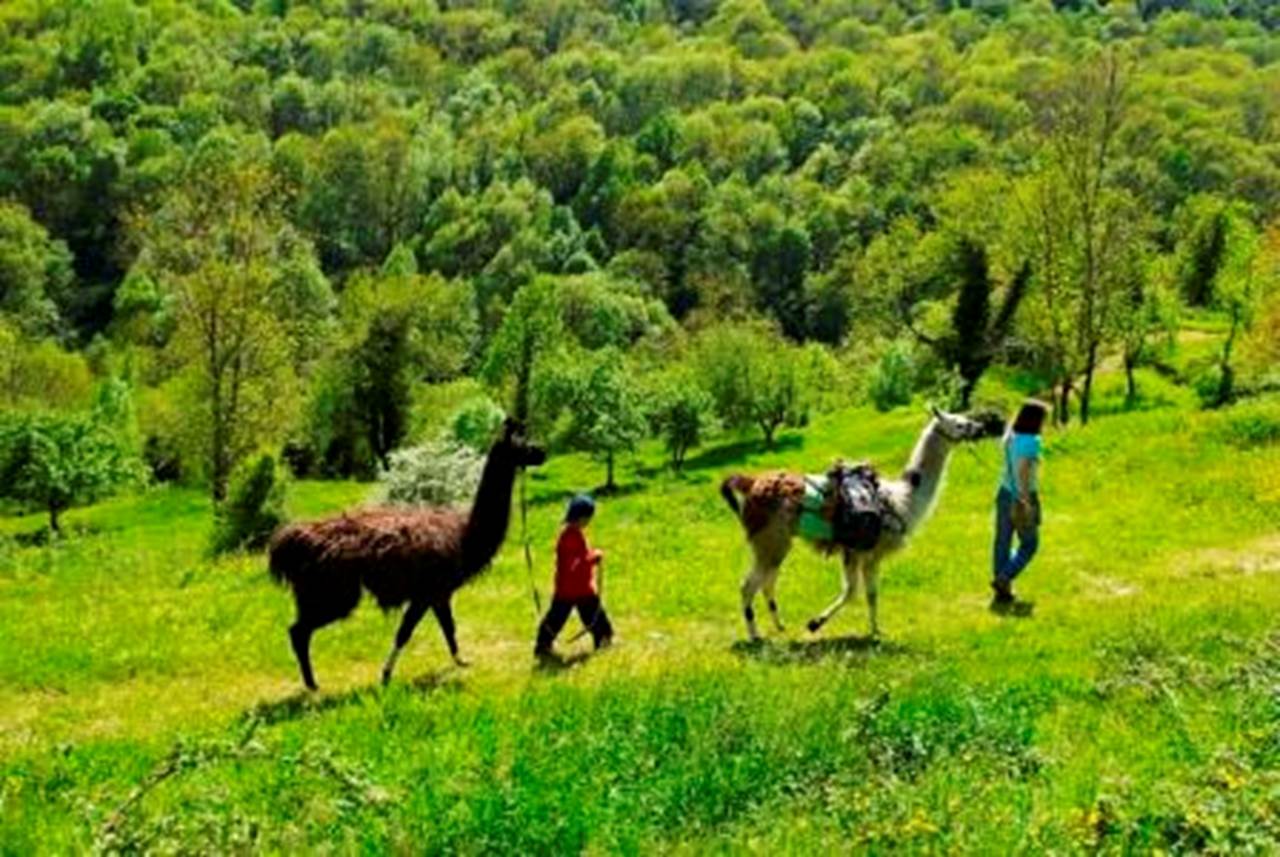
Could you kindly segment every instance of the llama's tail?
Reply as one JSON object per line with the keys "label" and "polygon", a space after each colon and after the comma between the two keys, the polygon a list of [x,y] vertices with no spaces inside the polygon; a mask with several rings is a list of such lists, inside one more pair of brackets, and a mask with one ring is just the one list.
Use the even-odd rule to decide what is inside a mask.
{"label": "llama's tail", "polygon": [[720,490],[722,496],[736,517],[741,518],[742,510],[738,498],[738,493],[744,493],[750,490],[754,482],[751,477],[736,474],[728,477],[722,482]]}
{"label": "llama's tail", "polygon": [[269,570],[271,575],[279,584],[293,587],[301,577],[311,560],[313,553],[301,528],[292,524],[278,529],[269,542]]}

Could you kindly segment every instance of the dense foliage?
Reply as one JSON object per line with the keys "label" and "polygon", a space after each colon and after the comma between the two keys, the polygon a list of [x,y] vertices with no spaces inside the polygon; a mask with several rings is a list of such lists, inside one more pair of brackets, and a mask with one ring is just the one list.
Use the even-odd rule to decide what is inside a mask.
{"label": "dense foliage", "polygon": [[[724,428],[754,427],[770,442],[781,426],[803,423],[809,411],[869,395],[888,408],[919,392],[965,404],[989,365],[1012,364],[1055,400],[1058,419],[1089,418],[1095,377],[1115,354],[1128,372],[1159,357],[1156,341],[1175,325],[1180,303],[1221,320],[1225,337],[1215,361],[1196,370],[1206,403],[1222,404],[1271,382],[1271,351],[1255,344],[1274,316],[1280,174],[1280,24],[1273,4],[1258,2],[923,2],[919,0],[549,0],[404,3],[399,0],[212,0],[205,2],[15,0],[0,8],[0,366],[15,382],[0,394],[15,407],[80,405],[93,375],[121,377],[136,387],[146,455],[156,477],[203,482],[221,500],[234,467],[255,448],[286,449],[297,471],[373,478],[397,448],[415,443],[414,390],[468,376],[482,377],[502,407],[567,445],[595,449],[609,461],[647,426],[665,432],[676,464],[706,430],[704,395]],[[692,366],[686,398],[623,396],[615,382]],[[607,425],[580,408],[605,396],[647,407]],[[568,389],[600,386],[601,395],[548,397],[564,365],[582,370]],[[815,342],[831,349],[823,382],[811,374]]]}

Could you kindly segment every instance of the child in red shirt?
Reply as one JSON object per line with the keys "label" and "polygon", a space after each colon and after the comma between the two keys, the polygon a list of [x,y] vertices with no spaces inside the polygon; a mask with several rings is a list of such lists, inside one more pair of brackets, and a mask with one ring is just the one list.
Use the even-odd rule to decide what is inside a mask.
{"label": "child in red shirt", "polygon": [[570,501],[556,550],[557,560],[553,601],[538,630],[535,652],[537,656],[550,655],[553,641],[563,627],[573,609],[577,609],[580,618],[591,633],[597,649],[608,646],[612,640],[613,630],[601,604],[597,588],[596,571],[603,559],[603,551],[590,549],[583,531],[594,515],[594,501],[586,495],[578,495]]}

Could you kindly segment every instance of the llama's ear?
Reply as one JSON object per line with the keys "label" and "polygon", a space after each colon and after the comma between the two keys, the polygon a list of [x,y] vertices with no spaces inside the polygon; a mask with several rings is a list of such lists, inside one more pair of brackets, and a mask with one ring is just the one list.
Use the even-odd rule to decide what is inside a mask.
{"label": "llama's ear", "polygon": [[932,403],[928,405],[927,410],[928,414],[932,417],[939,420],[943,419],[943,414],[937,406],[938,405]]}

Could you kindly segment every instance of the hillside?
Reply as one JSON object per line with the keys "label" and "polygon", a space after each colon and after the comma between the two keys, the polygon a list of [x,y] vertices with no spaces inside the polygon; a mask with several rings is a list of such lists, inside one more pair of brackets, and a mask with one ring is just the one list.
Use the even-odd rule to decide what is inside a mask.
{"label": "hillside", "polygon": [[[655,448],[620,466],[620,495],[604,499],[591,537],[610,552],[605,595],[620,634],[616,648],[590,658],[580,642],[564,670],[536,670],[530,653],[535,619],[515,528],[493,569],[454,601],[468,670],[452,669],[434,624],[425,621],[389,689],[375,683],[394,624],[366,603],[353,619],[318,633],[314,654],[322,693],[303,695],[285,636],[291,600],[268,581],[261,554],[207,560],[207,501],[190,490],[166,488],[68,514],[69,540],[47,548],[22,545],[38,518],[5,518],[0,550],[0,838],[6,852],[126,849],[532,852],[881,850],[1009,852],[1173,849],[1266,851],[1279,835],[1280,711],[1277,707],[1280,489],[1279,412],[1274,401],[1208,414],[1162,405],[1046,437],[1044,549],[1020,588],[1036,604],[1032,617],[1002,617],[987,611],[990,504],[998,458],[992,445],[955,454],[938,511],[908,551],[887,566],[882,589],[883,643],[865,641],[865,608],[854,602],[815,639],[800,628],[837,590],[837,565],[801,548],[784,566],[778,596],[792,629],[755,648],[743,644],[736,589],[748,555],[715,486],[727,471],[784,465],[817,470],[839,453],[898,468],[924,420],[918,410],[839,412],[782,436],[773,454],[751,441],[713,448],[690,459],[685,476],[669,475]],[[559,456],[529,480],[537,583],[546,598],[551,544],[563,497],[600,479],[599,463]],[[291,509],[303,518],[358,502],[367,489],[355,484],[296,484]],[[1119,402],[1118,377],[1102,401]]]}

